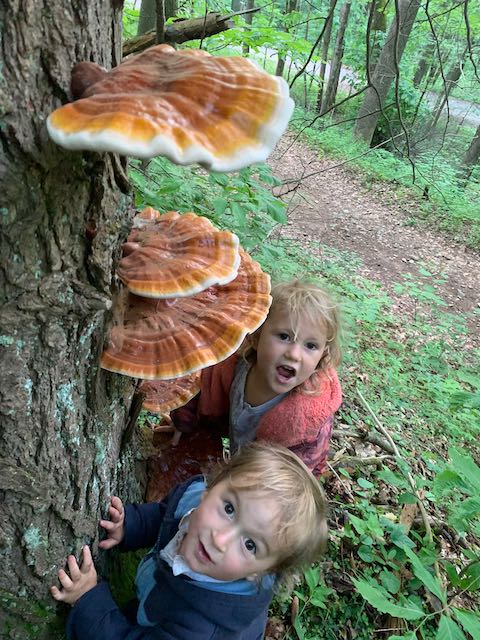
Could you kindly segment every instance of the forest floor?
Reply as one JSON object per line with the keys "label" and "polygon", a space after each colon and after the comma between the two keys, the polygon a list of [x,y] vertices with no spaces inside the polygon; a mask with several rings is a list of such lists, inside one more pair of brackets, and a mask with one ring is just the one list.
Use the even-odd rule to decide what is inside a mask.
{"label": "forest floor", "polygon": [[[469,320],[470,335],[467,342],[472,346],[480,346],[480,295],[479,290],[480,254],[455,241],[452,237],[432,229],[427,222],[413,226],[410,220],[417,205],[413,197],[409,200],[399,196],[394,186],[384,182],[364,185],[361,175],[345,165],[341,166],[333,159],[319,158],[317,153],[289,133],[281,140],[269,162],[276,176],[287,183],[276,189],[288,204],[288,223],[275,230],[278,236],[291,239],[303,245],[309,251],[322,253],[322,246],[312,246],[312,242],[355,254],[362,260],[361,275],[380,283],[394,300],[396,313],[414,315],[416,303],[408,296],[395,294],[395,284],[405,282],[404,274],[410,274],[417,281],[432,285],[436,292],[448,305],[446,310],[463,314],[478,311]],[[425,277],[419,272],[424,267],[433,275]],[[315,172],[313,177],[301,177]]]}

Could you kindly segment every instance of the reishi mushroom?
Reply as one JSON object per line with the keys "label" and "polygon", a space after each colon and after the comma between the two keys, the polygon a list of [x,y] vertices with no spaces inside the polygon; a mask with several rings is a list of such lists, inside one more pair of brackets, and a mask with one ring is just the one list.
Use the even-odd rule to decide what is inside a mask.
{"label": "reishi mushroom", "polygon": [[266,159],[286,128],[294,107],[287,84],[282,78],[268,74],[251,61],[240,57],[215,57],[202,50],[183,49],[178,51],[162,43],[128,59],[107,73],[93,63],[81,63],[74,68],[75,94],[78,99],[55,110],[46,121],[51,139],[61,146],[70,149],[116,152],[145,159],[162,154],[177,164],[197,163],[216,171],[233,171]]}
{"label": "reishi mushroom", "polygon": [[189,374],[221,361],[236,351],[247,334],[256,330],[265,319],[271,302],[269,277],[245,251],[240,250],[241,261],[237,277],[228,284],[212,286],[193,296],[180,298],[160,299],[145,298],[126,292],[125,308],[123,321],[112,328],[106,348],[101,356],[101,365],[104,369],[141,379],[172,379]]}
{"label": "reishi mushroom", "polygon": [[185,404],[200,391],[200,380],[201,372],[198,371],[187,376],[183,376],[172,380],[143,380],[138,387],[138,392],[144,394],[143,408],[152,413],[159,414],[165,414]]}
{"label": "reishi mushroom", "polygon": [[181,214],[173,211],[161,214],[153,209],[148,208],[135,217],[133,228],[123,248],[124,257],[120,260],[117,270],[117,274],[131,292],[141,296],[159,298],[186,297],[198,293],[214,284],[226,284],[236,278],[240,261],[238,236],[230,232],[217,230],[209,220],[190,212]]}

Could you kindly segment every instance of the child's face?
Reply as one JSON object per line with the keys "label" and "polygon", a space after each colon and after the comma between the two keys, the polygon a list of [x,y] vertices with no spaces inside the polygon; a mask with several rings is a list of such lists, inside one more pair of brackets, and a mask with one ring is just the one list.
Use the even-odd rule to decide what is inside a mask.
{"label": "child's face", "polygon": [[200,505],[190,516],[188,531],[180,547],[179,552],[192,570],[219,580],[232,581],[243,578],[253,578],[266,572],[276,565],[279,555],[279,546],[275,535],[278,519],[278,508],[273,498],[268,497],[255,491],[234,489],[227,480],[223,480],[206,492]]}
{"label": "child's face", "polygon": [[290,391],[307,380],[315,371],[325,350],[326,341],[318,323],[314,323],[306,317],[299,317],[297,322],[293,322],[288,312],[280,308],[270,313],[261,329],[256,348],[257,355],[255,364],[251,369],[258,389],[263,389],[265,396],[272,398],[276,395]]}

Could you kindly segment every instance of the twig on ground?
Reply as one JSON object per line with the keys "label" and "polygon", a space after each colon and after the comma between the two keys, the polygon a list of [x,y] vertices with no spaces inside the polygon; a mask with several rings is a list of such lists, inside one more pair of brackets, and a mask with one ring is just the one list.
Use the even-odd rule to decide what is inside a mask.
{"label": "twig on ground", "polygon": [[377,434],[366,431],[359,431],[339,429],[335,429],[332,433],[332,438],[339,439],[347,437],[352,437],[360,440],[365,441],[380,447],[382,449],[388,453],[393,454],[395,453],[393,448],[389,442],[383,439]]}

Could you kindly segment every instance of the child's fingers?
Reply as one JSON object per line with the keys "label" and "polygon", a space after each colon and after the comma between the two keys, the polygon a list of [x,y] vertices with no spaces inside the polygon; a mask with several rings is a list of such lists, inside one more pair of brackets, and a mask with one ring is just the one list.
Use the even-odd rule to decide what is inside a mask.
{"label": "child's fingers", "polygon": [[118,528],[118,523],[113,522],[109,520],[100,520],[99,522],[100,526],[106,530],[108,532],[110,532]]}
{"label": "child's fingers", "polygon": [[67,559],[67,562],[70,575],[72,581],[78,580],[80,576],[80,569],[76,559],[74,555],[69,555]]}
{"label": "child's fingers", "polygon": [[113,507],[110,507],[109,510],[110,519],[114,522],[117,523],[123,520],[123,513]]}
{"label": "child's fingers", "polygon": [[87,573],[92,569],[93,563],[91,552],[91,551],[88,545],[85,545],[83,548],[81,569],[83,573]]}
{"label": "child's fingers", "polygon": [[99,543],[99,547],[102,549],[107,550],[118,544],[118,541],[113,538],[109,538],[100,542]]}
{"label": "child's fingers", "polygon": [[117,510],[120,516],[123,516],[123,512],[124,510],[122,501],[116,496],[112,496],[111,502],[111,506]]}
{"label": "child's fingers", "polygon": [[64,597],[63,592],[62,592],[55,586],[51,586],[50,589],[51,594],[55,600],[60,601],[64,600]]}
{"label": "child's fingers", "polygon": [[61,568],[58,572],[58,578],[63,588],[68,590],[72,588],[73,584],[72,580],[70,578],[66,572],[62,569]]}

